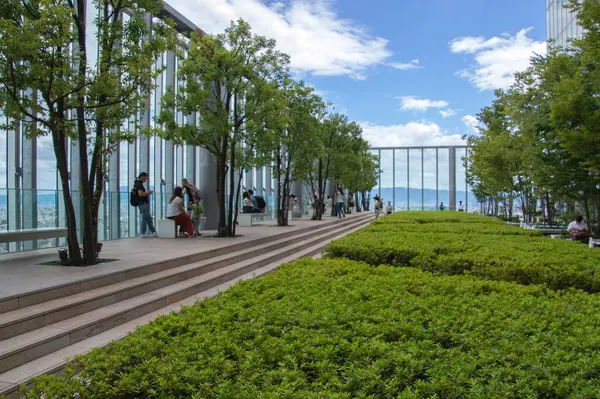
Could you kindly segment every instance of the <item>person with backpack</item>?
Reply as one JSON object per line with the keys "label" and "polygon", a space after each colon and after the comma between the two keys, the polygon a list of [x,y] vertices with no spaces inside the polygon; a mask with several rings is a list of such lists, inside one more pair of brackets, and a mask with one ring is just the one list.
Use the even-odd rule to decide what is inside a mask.
{"label": "person with backpack", "polygon": [[266,202],[263,197],[259,196],[254,196],[254,193],[251,189],[247,191],[253,204],[253,213],[264,213],[266,208]]}
{"label": "person with backpack", "polygon": [[134,182],[133,188],[130,194],[130,204],[139,210],[141,218],[141,225],[140,230],[141,238],[157,237],[158,235],[155,228],[150,211],[150,205],[149,196],[153,194],[153,190],[145,191],[144,183],[148,180],[148,174],[145,172],[141,172],[138,177]]}

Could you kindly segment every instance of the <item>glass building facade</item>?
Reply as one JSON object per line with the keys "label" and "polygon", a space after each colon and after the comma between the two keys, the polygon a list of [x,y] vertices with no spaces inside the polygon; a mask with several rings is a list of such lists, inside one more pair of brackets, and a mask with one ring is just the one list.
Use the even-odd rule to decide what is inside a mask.
{"label": "glass building facade", "polygon": [[568,2],[568,0],[546,0],[546,18],[547,40],[552,42],[557,46],[564,46],[568,44],[569,39],[580,37],[583,32],[582,28],[577,24],[576,16],[571,11],[564,7]]}
{"label": "glass building facade", "polygon": [[[211,231],[217,227],[216,170],[214,159],[204,148],[188,145],[176,145],[159,137],[141,136],[131,143],[122,142],[114,149],[109,161],[109,171],[105,181],[104,192],[99,218],[99,237],[101,241],[133,237],[139,234],[139,218],[137,209],[129,205],[129,193],[138,174],[143,171],[149,174],[148,188],[156,193],[151,197],[151,211],[156,221],[165,215],[167,201],[173,190],[184,177],[203,191],[207,222],[203,227]],[[27,138],[19,127],[15,131],[0,130],[0,231],[49,227],[65,227],[65,221],[63,197],[51,137],[47,136]],[[179,81],[177,72],[180,59],[172,52],[165,52],[157,61],[157,67],[166,67],[156,81],[156,87],[148,98],[148,110],[123,123],[123,129],[134,130],[138,126],[153,126],[154,116],[159,113],[162,97],[168,86],[175,86]],[[251,170],[242,178],[243,188],[252,189],[270,203],[274,203],[274,184],[269,167]],[[63,238],[22,242],[0,243],[0,253],[59,246],[65,242]],[[146,17],[150,23],[164,16],[174,21],[177,28],[181,33],[195,31],[197,27],[166,3],[162,15]],[[77,144],[73,142],[70,147],[69,161],[72,190],[77,216],[81,209],[78,192],[79,168],[77,161]],[[94,13],[87,13],[89,65],[95,65],[97,57],[98,46],[94,30]],[[180,123],[198,123],[197,115],[184,115],[177,115]],[[86,0],[88,7],[94,7],[94,0]]]}

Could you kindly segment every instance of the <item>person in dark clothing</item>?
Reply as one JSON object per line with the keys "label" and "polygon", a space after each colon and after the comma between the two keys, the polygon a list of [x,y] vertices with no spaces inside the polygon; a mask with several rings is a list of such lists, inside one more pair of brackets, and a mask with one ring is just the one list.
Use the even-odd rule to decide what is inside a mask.
{"label": "person in dark clothing", "polygon": [[142,238],[157,237],[156,229],[155,229],[150,211],[150,205],[149,196],[153,194],[153,190],[145,191],[144,183],[148,180],[148,175],[145,171],[139,174],[138,179],[134,183],[133,192],[137,194],[138,198],[138,203],[137,207],[141,216],[141,221],[140,232]]}
{"label": "person in dark clothing", "polygon": [[253,204],[253,213],[260,213],[260,209],[258,205],[258,201],[254,195],[253,189],[252,191],[251,189],[247,191]]}

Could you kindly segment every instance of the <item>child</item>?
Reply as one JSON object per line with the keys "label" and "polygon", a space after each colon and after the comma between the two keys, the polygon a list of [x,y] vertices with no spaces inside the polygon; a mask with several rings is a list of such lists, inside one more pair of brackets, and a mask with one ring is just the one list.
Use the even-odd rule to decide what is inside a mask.
{"label": "child", "polygon": [[391,201],[388,201],[388,203],[386,207],[386,215],[391,215],[393,210],[393,208],[391,204]]}
{"label": "child", "polygon": [[197,197],[193,197],[193,202],[187,207],[191,212],[191,216],[194,226],[194,236],[200,236],[199,230],[202,214],[204,210],[203,206],[200,203],[200,199]]}

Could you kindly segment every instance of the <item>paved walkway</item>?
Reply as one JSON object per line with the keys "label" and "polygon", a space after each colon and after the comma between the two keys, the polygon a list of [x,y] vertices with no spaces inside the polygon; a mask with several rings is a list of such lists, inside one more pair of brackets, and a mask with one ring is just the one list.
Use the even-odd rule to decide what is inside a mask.
{"label": "paved walkway", "polygon": [[[86,267],[49,266],[40,264],[58,259],[57,248],[12,253],[0,255],[0,299],[96,277],[174,258],[196,254],[245,242],[278,235],[283,231],[297,230],[336,219],[327,217],[322,221],[313,221],[307,218],[291,221],[288,227],[276,227],[274,220],[261,222],[252,227],[238,227],[237,232],[240,236],[233,238],[217,238],[211,237],[215,232],[203,231],[203,236],[198,238],[164,239],[157,238],[145,239],[138,238],[104,241],[101,258],[116,258],[118,261]],[[356,217],[366,214],[360,213],[347,216]]]}

